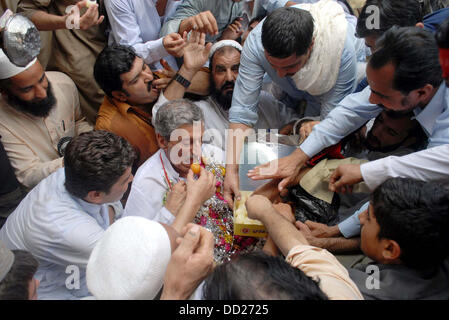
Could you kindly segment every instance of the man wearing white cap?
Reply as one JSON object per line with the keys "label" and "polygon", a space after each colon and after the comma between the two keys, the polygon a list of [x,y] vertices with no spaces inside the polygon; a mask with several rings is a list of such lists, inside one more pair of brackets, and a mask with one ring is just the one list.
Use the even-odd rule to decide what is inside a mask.
{"label": "man wearing white cap", "polygon": [[89,290],[96,299],[119,300],[146,300],[155,299],[164,284],[164,289],[161,299],[188,299],[199,284],[209,273],[213,266],[213,250],[214,242],[212,234],[201,226],[189,224],[181,235],[170,226],[140,217],[126,217],[119,220],[107,230],[92,252],[87,267],[87,283]]}
{"label": "man wearing white cap", "polygon": [[43,179],[64,165],[62,157],[64,148],[69,140],[80,133],[92,130],[92,126],[87,123],[81,112],[77,88],[71,79],[63,73],[57,72],[45,72],[39,62],[35,59],[30,64],[23,68],[18,67],[11,62],[1,50],[0,55],[0,90],[2,94],[0,98],[0,134],[2,138],[2,142],[17,176],[18,181],[27,188],[31,189]]}
{"label": "man wearing white cap", "polygon": [[[220,148],[225,149],[226,130],[229,126],[229,110],[231,105],[235,82],[239,73],[240,59],[242,47],[239,43],[233,40],[221,40],[213,45],[209,54],[211,74],[210,76],[211,86],[211,95],[203,100],[194,103],[203,110],[205,118],[205,134],[203,139]],[[298,117],[294,109],[288,108],[282,103],[277,100],[269,93],[262,91],[260,96],[258,113],[259,117],[254,129],[279,129],[294,119]],[[160,96],[158,101],[153,108],[153,120],[159,109],[165,102],[182,98],[185,92],[185,88],[177,82],[172,82]],[[184,66],[179,70],[182,72]]]}

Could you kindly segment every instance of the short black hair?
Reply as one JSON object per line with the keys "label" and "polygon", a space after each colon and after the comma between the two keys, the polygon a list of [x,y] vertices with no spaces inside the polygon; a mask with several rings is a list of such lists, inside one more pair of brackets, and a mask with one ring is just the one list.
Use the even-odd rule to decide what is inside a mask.
{"label": "short black hair", "polygon": [[314,30],[314,21],[312,16],[308,11],[296,8],[288,7],[284,7],[276,10],[269,14],[263,23],[262,30],[262,43],[264,48],[270,56],[278,58],[286,58],[294,54],[298,56],[306,54],[309,48],[312,43]]}
{"label": "short black hair", "polygon": [[308,277],[299,269],[291,266],[284,260],[279,257],[270,256],[261,251],[253,251],[255,252],[240,255],[229,262],[227,262],[215,268],[212,274],[205,280],[205,284],[203,290],[203,298],[206,300],[269,300],[273,299],[282,300],[327,300],[327,297],[320,288],[317,282]]}
{"label": "short black hair", "polygon": [[29,300],[29,285],[33,278],[38,268],[38,261],[34,258],[32,254],[26,251],[18,250],[12,250],[15,258],[10,270],[5,277],[0,283],[0,300]]}
{"label": "short black hair", "polygon": [[112,91],[122,91],[123,82],[120,77],[121,75],[130,71],[135,60],[138,56],[135,51],[131,46],[113,45],[104,48],[102,52],[98,56],[94,66],[94,76],[96,81],[103,91],[110,97],[112,97]]}
{"label": "short black hair", "polygon": [[435,35],[436,40],[439,48],[449,49],[449,19],[447,19],[440,25]]}
{"label": "short black hair", "polygon": [[380,228],[378,239],[390,239],[396,241],[401,249],[400,259],[404,265],[418,269],[422,269],[439,266],[449,255],[449,191],[441,184],[434,182],[426,182],[403,178],[394,178],[388,180],[378,187],[371,196],[371,203],[373,207],[373,214]]}
{"label": "short black hair", "polygon": [[[413,26],[422,21],[423,17],[421,5],[418,0],[367,0],[361,11],[357,21],[356,32],[356,36],[360,38],[364,38],[369,36],[373,36],[377,38],[384,34],[389,29],[394,26],[402,27]],[[379,14],[378,19],[379,25],[379,29],[372,25],[375,17],[372,16],[378,12]]]}
{"label": "short black hair", "polygon": [[379,69],[391,62],[395,67],[395,72],[393,82],[393,89],[400,91],[405,95],[412,91],[423,87],[427,84],[431,84],[435,88],[439,87],[443,80],[441,67],[439,61],[439,53],[437,45],[433,35],[429,32],[417,27],[392,27],[377,41],[376,50],[372,55],[368,65],[374,69]]}
{"label": "short black hair", "polygon": [[73,138],[69,143],[66,149],[64,157],[65,180],[65,186],[68,192],[74,196],[82,199],[85,198],[90,191],[97,191],[109,193],[111,188],[125,172],[127,168],[132,166],[136,154],[133,148],[126,139],[112,133],[101,130],[83,133]]}

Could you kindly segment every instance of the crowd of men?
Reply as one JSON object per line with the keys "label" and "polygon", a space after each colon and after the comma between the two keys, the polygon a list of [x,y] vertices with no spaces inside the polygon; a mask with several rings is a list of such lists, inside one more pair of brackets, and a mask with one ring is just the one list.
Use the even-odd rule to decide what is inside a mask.
{"label": "crowd of men", "polygon": [[[20,0],[12,9],[31,20],[42,35],[41,54],[24,68],[16,65],[0,50],[0,171],[3,182],[0,188],[0,299],[303,299],[307,300],[420,299],[449,299],[449,10],[447,1],[391,0],[258,0],[80,0]],[[244,138],[260,129],[288,136],[296,149],[289,155],[250,169],[246,180],[270,180],[246,200],[247,217],[261,221],[268,232],[265,247],[233,256],[227,263],[214,263],[215,234],[193,222],[202,205],[215,195],[221,195],[231,210],[241,197],[239,163]],[[223,184],[217,181],[216,172],[205,169],[206,161],[222,165]],[[346,263],[348,254],[357,254],[356,263]]]}

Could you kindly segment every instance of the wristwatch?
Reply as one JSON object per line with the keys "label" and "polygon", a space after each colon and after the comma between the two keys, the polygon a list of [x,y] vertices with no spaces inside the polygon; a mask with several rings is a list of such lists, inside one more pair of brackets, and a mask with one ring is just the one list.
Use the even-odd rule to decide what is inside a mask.
{"label": "wristwatch", "polygon": [[176,73],[173,79],[175,80],[183,86],[183,87],[188,88],[190,86],[191,82],[186,79],[178,73]]}

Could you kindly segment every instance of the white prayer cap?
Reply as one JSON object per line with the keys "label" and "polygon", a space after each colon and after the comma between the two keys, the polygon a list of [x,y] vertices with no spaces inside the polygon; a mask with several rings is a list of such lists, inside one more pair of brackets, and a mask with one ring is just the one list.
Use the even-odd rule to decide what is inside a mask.
{"label": "white prayer cap", "polygon": [[209,58],[211,58],[218,49],[229,46],[233,47],[239,51],[240,52],[241,52],[243,48],[242,47],[237,41],[231,40],[223,40],[216,42],[211,48],[209,55]]}
{"label": "white prayer cap", "polygon": [[36,63],[37,59],[37,58],[33,59],[26,67],[19,67],[12,63],[2,50],[0,48],[0,80],[3,80],[11,78],[25,71]]}
{"label": "white prayer cap", "polygon": [[15,257],[12,251],[10,250],[0,241],[0,282],[2,281],[9,272],[13,264]]}
{"label": "white prayer cap", "polygon": [[98,299],[117,300],[138,300],[153,299],[162,288],[164,275],[171,255],[171,246],[169,237],[165,229],[160,223],[142,217],[130,216],[118,220],[108,228],[92,252],[88,263],[86,273],[88,290]]}

